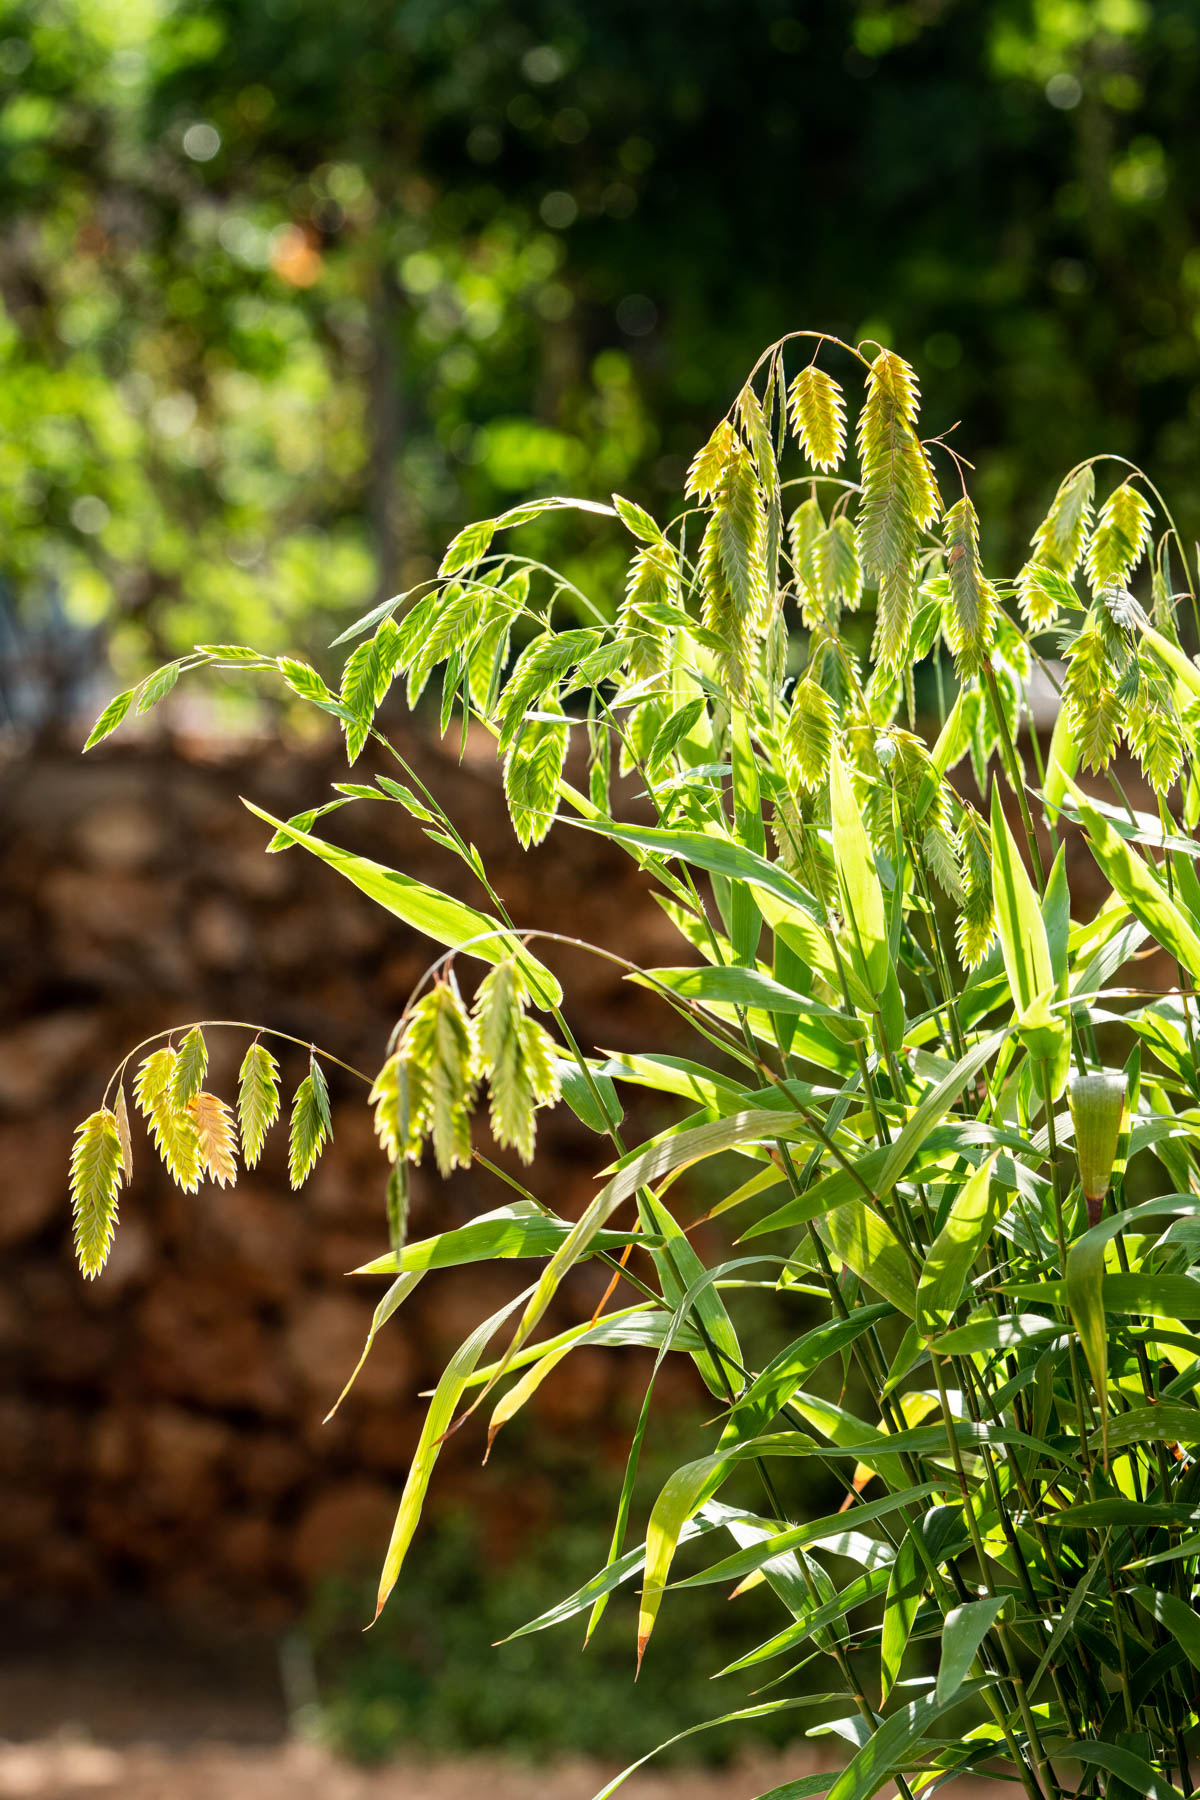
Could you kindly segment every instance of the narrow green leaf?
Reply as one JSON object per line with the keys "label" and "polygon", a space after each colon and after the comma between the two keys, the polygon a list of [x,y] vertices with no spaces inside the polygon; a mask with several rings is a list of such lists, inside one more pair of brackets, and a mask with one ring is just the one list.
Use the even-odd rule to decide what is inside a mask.
{"label": "narrow green leaf", "polygon": [[463,953],[492,964],[512,955],[518,961],[537,999],[544,1004],[559,1004],[563,990],[548,969],[492,918],[406,875],[349,852],[287,824],[243,798],[246,809],[333,868],[388,911],[442,945],[462,949]]}
{"label": "narrow green leaf", "polygon": [[997,922],[1005,968],[1019,1013],[1026,1013],[1037,998],[1053,991],[1054,981],[1045,926],[1038,900],[1001,806],[998,784],[993,786],[991,820],[994,867],[993,888]]}
{"label": "narrow green leaf", "polygon": [[945,1224],[928,1251],[918,1283],[916,1321],[918,1332],[928,1340],[947,1328],[959,1304],[966,1279],[1012,1195],[1001,1191],[994,1181],[995,1157],[984,1162],[958,1191]]}
{"label": "narrow green leaf", "polygon": [[[542,1257],[552,1255],[571,1229],[570,1222],[547,1215],[528,1201],[521,1200],[478,1216],[463,1226],[406,1244],[400,1252],[390,1251],[351,1271],[354,1275],[382,1275],[458,1266],[481,1261]],[[628,1233],[600,1231],[593,1241],[593,1251],[622,1248],[635,1239]],[[653,1238],[639,1235],[636,1242],[653,1243]]]}
{"label": "narrow green leaf", "polygon": [[377,1619],[395,1585],[417,1525],[427,1488],[445,1435],[450,1426],[466,1382],[491,1337],[529,1293],[527,1288],[486,1319],[472,1332],[447,1363],[430,1402],[407,1477],[387,1551],[379,1585],[375,1613]]}
{"label": "narrow green leaf", "polygon": [[859,964],[859,972],[868,987],[877,994],[883,991],[891,964],[887,926],[882,891],[871,846],[863,825],[861,807],[856,799],[837,743],[832,748],[830,763],[830,797],[833,851],[845,925],[845,938],[852,959]]}
{"label": "narrow green leaf", "polygon": [[[1064,1759],[1107,1770],[1132,1793],[1146,1796],[1148,1800],[1184,1800],[1179,1790],[1163,1775],[1142,1758],[1126,1747],[1093,1740],[1072,1740],[1064,1751]],[[1113,1794],[1113,1785],[1107,1791]]]}
{"label": "narrow green leaf", "polygon": [[898,1676],[920,1601],[928,1578],[919,1545],[922,1514],[918,1516],[904,1537],[891,1568],[885,1600],[880,1649],[881,1697],[885,1702]]}

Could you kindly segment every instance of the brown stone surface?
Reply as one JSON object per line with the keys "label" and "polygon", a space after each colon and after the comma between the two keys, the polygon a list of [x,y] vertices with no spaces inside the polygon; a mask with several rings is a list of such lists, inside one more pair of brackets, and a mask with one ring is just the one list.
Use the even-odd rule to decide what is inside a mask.
{"label": "brown stone surface", "polygon": [[[528,1280],[528,1264],[430,1274],[387,1328],[334,1421],[322,1422],[357,1359],[384,1282],[345,1273],[384,1250],[384,1173],[362,1087],[333,1070],[334,1141],[304,1192],[292,1194],[286,1178],[286,1126],[276,1127],[261,1164],[231,1189],[175,1190],[135,1120],[135,1168],[109,1265],[99,1282],[82,1283],[73,1265],[65,1175],[74,1125],[99,1104],[115,1065],[149,1033],[205,1018],[271,1025],[373,1074],[408,995],[435,951],[302,851],[265,856],[268,831],[238,803],[244,793],[282,818],[322,801],[345,771],[338,748],[256,746],[227,759],[215,745],[149,740],[80,758],[73,746],[8,767],[0,791],[0,1484],[0,1607],[47,1617],[112,1595],[273,1629],[342,1553],[380,1559],[431,1386],[460,1339]],[[493,769],[414,740],[405,749],[479,846],[518,923],[569,929],[648,960],[677,954],[631,863],[586,834],[564,830],[527,858],[512,837]],[[493,1549],[507,1555],[552,1512],[556,1495],[526,1464],[515,1424],[480,1471],[486,1412],[444,1446],[431,1498],[435,1507],[474,1503]],[[583,1470],[637,1405],[642,1361],[596,1351],[555,1372],[530,1409],[530,1428]],[[570,1021],[591,1045],[673,1044],[673,1019],[608,965],[572,950],[550,953],[570,989]],[[479,903],[478,886],[395,805],[348,807],[329,821],[335,841]],[[564,1108],[545,1123],[533,1185],[568,1214],[585,1205],[603,1155]],[[422,1236],[507,1201],[509,1191],[479,1170],[441,1184],[427,1164],[415,1174],[412,1233]],[[212,1030],[210,1086],[231,1099],[247,1032]],[[555,1329],[591,1312],[604,1284],[581,1272],[549,1323]],[[304,1071],[304,1050],[276,1046],[288,1099]]]}

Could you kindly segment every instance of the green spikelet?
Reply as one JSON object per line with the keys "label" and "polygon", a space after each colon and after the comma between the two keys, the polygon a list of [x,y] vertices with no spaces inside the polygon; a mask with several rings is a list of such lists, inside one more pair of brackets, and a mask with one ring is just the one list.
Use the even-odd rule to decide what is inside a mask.
{"label": "green spikelet", "polygon": [[528,992],[520,970],[512,960],[498,964],[481,983],[472,1009],[480,1070],[489,1080],[489,1116],[492,1133],[498,1144],[515,1147],[524,1162],[532,1160],[535,1142],[537,1109],[558,1100],[559,1083],[554,1042],[539,1022],[525,1016]]}
{"label": "green spikelet", "polygon": [[255,1042],[247,1051],[239,1072],[238,1115],[243,1158],[247,1168],[254,1168],[259,1161],[267,1132],[277,1119],[280,1109],[279,1066],[263,1044]]}
{"label": "green spikelet", "polygon": [[1127,717],[1124,729],[1129,748],[1140,764],[1147,779],[1158,795],[1164,796],[1174,784],[1182,767],[1184,750],[1180,723],[1169,703],[1161,704],[1147,694]]}
{"label": "green spikelet", "polygon": [[811,791],[824,783],[828,772],[832,743],[834,716],[832,703],[827,693],[808,676],[796,685],[788,719],[781,743],[786,775],[793,792],[799,789]]}
{"label": "green spikelet", "polygon": [[[477,1076],[475,1034],[454,978],[443,979],[419,999],[410,1012],[400,1047],[409,1078],[408,1098],[414,1129],[431,1134],[438,1170],[445,1177],[457,1166],[468,1166],[471,1160],[470,1110],[474,1100]],[[409,1155],[419,1161],[419,1140]]]}
{"label": "green spikelet", "polygon": [[[1069,583],[1083,555],[1094,502],[1095,476],[1090,464],[1063,479],[1047,514],[1030,540],[1034,553],[1017,580],[1022,610],[1031,628],[1040,629],[1049,622],[1060,604],[1071,604]],[[1067,585],[1066,592],[1047,577],[1047,572]]]}
{"label": "green spikelet", "polygon": [[629,643],[628,664],[631,674],[638,680],[663,672],[669,665],[671,636],[669,628],[660,621],[650,617],[644,609],[648,606],[679,603],[679,573],[677,552],[665,540],[659,539],[639,549],[630,562],[624,597],[618,614],[617,631]]}
{"label": "green spikelet", "polygon": [[899,668],[904,659],[913,610],[916,581],[916,557],[921,535],[940,511],[940,500],[929,460],[914,431],[919,395],[913,370],[893,353],[885,350],[876,357],[869,372],[867,398],[859,418],[858,435],[863,491],[858,520],[858,548],[862,566],[879,580],[879,600],[873,655],[888,670]]}
{"label": "green spikelet", "polygon": [[995,933],[990,836],[987,827],[974,808],[965,805],[959,838],[962,856],[962,879],[965,893],[956,927],[956,941],[960,960],[965,968],[974,969],[984,960]]}
{"label": "green spikelet", "polygon": [[835,622],[841,609],[857,610],[862,596],[863,577],[853,525],[843,514],[833,519],[817,539],[813,549],[818,590],[827,615]]}
{"label": "green spikelet", "polygon": [[1099,595],[1108,587],[1124,585],[1142,557],[1149,540],[1152,509],[1141,492],[1127,482],[1116,488],[1103,505],[1086,551],[1086,570],[1093,594]]}
{"label": "green spikelet", "polygon": [[294,1096],[290,1128],[289,1157],[289,1174],[292,1188],[298,1189],[310,1173],[332,1131],[328,1092],[323,1072],[314,1055],[310,1057],[309,1072],[300,1083]]}
{"label": "green spikelet", "polygon": [[171,1095],[172,1105],[179,1111],[200,1091],[208,1068],[208,1055],[206,1043],[200,1027],[195,1026],[188,1031],[181,1043],[172,1078]]}
{"label": "green spikelet", "polygon": [[997,606],[995,591],[984,577],[980,561],[978,518],[971,500],[965,494],[946,511],[944,522],[951,603],[946,622],[960,677],[965,678],[977,673],[985,663],[992,644]]}
{"label": "green spikelet", "polygon": [[173,1047],[166,1046],[152,1052],[142,1061],[134,1082],[134,1101],[148,1122],[152,1122],[152,1113],[155,1105],[165,1093],[169,1093],[178,1057]]}
{"label": "green spikelet", "polygon": [[752,635],[748,620],[739,609],[726,577],[719,551],[720,528],[715,512],[707,524],[701,544],[698,561],[702,598],[702,622],[721,641],[719,661],[722,676],[731,694],[739,698],[743,696],[747,687],[752,646]]}
{"label": "green spikelet", "polygon": [[174,1100],[180,1057],[173,1047],[165,1047],[150,1054],[141,1065],[134,1086],[135,1100],[150,1126],[155,1146],[174,1181],[187,1193],[198,1189],[202,1166],[200,1146],[194,1123],[185,1108],[178,1107]]}
{"label": "green spikelet", "polygon": [[122,1166],[121,1142],[116,1113],[101,1107],[77,1128],[70,1164],[70,1175],[76,1254],[80,1270],[86,1279],[94,1279],[104,1267],[115,1231]]}
{"label": "green spikelet", "polygon": [[788,412],[793,432],[811,466],[815,469],[832,470],[840,464],[846,447],[845,403],[841,389],[833,379],[813,364],[793,377],[788,392]]}
{"label": "green spikelet", "polygon": [[810,628],[826,623],[821,584],[816,558],[816,545],[825,532],[825,519],[816,497],[809,497],[794,510],[788,519],[787,530],[792,565],[795,577],[795,587],[803,623]]}
{"label": "green spikelet", "polygon": [[714,519],[717,530],[717,552],[729,590],[740,615],[757,625],[763,624],[767,595],[765,563],[765,512],[762,496],[750,457],[740,449],[731,456],[714,500]]}
{"label": "green spikelet", "polygon": [[557,699],[548,697],[542,701],[541,714],[552,713],[564,720],[561,724],[544,717],[528,720],[512,743],[504,763],[504,789],[513,826],[519,840],[524,848],[544,840],[557,814],[560,782],[569,744],[569,729]]}
{"label": "green spikelet", "polygon": [[759,479],[768,490],[777,489],[779,479],[773,446],[761,403],[753,387],[747,383],[739,395],[737,403],[738,419],[751,452]]}
{"label": "green spikelet", "polygon": [[898,676],[905,662],[915,606],[915,564],[906,563],[880,575],[877,605],[876,627],[872,643],[872,655],[883,674],[889,677]]}
{"label": "green spikelet", "polygon": [[953,836],[939,819],[934,819],[926,828],[921,840],[922,858],[938,884],[947,895],[961,905],[966,903],[967,892],[959,865],[957,845]]}
{"label": "green spikelet", "polygon": [[685,492],[690,497],[709,499],[714,496],[719,486],[730,458],[737,446],[735,433],[727,420],[721,420],[708,441],[697,453],[688,471]]}
{"label": "green spikelet", "polygon": [[1113,669],[1104,632],[1092,621],[1080,633],[1070,648],[1067,672],[1063,687],[1063,703],[1067,710],[1069,727],[1085,766],[1094,770],[1107,766],[1115,754],[1122,711],[1113,684]]}
{"label": "green spikelet", "polygon": [[393,1162],[419,1159],[423,1134],[430,1122],[430,1100],[427,1080],[402,1049],[395,1052],[384,1065],[375,1080],[369,1098],[375,1106],[375,1129],[382,1148]]}

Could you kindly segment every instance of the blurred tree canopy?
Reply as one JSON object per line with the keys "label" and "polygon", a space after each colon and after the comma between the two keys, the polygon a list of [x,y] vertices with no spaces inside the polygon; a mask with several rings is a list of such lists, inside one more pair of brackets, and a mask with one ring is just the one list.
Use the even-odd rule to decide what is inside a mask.
{"label": "blurred tree canopy", "polygon": [[[10,640],[39,644],[66,685],[96,661],[96,633],[129,671],[205,638],[312,648],[373,599],[422,579],[455,526],[533,492],[626,493],[661,511],[678,491],[686,460],[763,344],[799,324],[889,340],[923,370],[929,419],[979,466],[978,492],[994,566],[1010,573],[1050,486],[1077,457],[1104,446],[1144,461],[1181,503],[1184,531],[1200,529],[1200,248],[1196,244],[1200,0],[673,0],[352,0],[0,0],[0,599]],[[600,525],[579,566],[598,595],[620,578]],[[57,643],[76,645],[78,668],[54,663]]]}

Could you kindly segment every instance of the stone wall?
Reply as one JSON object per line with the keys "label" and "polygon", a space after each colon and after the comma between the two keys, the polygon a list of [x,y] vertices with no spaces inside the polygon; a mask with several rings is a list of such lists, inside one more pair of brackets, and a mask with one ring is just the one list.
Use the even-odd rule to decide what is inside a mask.
{"label": "stone wall", "polygon": [[[0,951],[6,972],[0,1009],[0,1490],[0,1597],[9,1611],[41,1613],[132,1594],[172,1611],[274,1625],[292,1613],[311,1584],[353,1552],[380,1557],[433,1378],[464,1334],[523,1280],[529,1265],[431,1276],[382,1335],[354,1393],[330,1425],[321,1421],[358,1355],[381,1283],[343,1273],[384,1249],[384,1172],[361,1086],[333,1072],[335,1142],[301,1195],[287,1188],[285,1130],[277,1126],[261,1166],[233,1187],[183,1195],[169,1183],[135,1124],[135,1173],[106,1275],[86,1285],[74,1271],[65,1172],[73,1126],[99,1103],[112,1066],[147,1033],[200,1018],[261,1022],[315,1042],[369,1074],[379,1065],[390,1028],[431,955],[430,947],[300,850],[265,856],[266,829],[237,802],[244,793],[282,818],[324,799],[345,769],[337,746],[246,744],[229,754],[201,741],[149,739],[81,759],[72,747],[8,764],[1,803]],[[512,839],[493,768],[413,742],[410,756],[479,846],[518,923],[562,926],[646,960],[677,960],[669,928],[630,863],[584,832],[562,829],[528,858]],[[555,1443],[559,1466],[613,1460],[615,1489],[634,1370],[627,1355],[582,1352],[542,1388],[526,1432]],[[481,1428],[449,1440],[433,1504],[475,1500],[492,1548],[501,1553],[553,1510],[555,1480],[519,1454],[520,1422],[480,1474]],[[609,1048],[670,1039],[671,1019],[606,963],[572,952],[554,955],[581,1037]],[[479,901],[469,877],[396,805],[362,803],[330,821],[339,842]],[[536,1185],[559,1209],[577,1212],[593,1190],[594,1144],[562,1107],[544,1128]],[[412,1228],[419,1236],[503,1201],[500,1184],[476,1170],[441,1185],[426,1168],[417,1175]],[[212,1086],[231,1099],[245,1032],[212,1030]],[[582,1271],[561,1303],[562,1323],[595,1305],[599,1278]],[[289,1094],[305,1069],[300,1050],[281,1055]]]}

